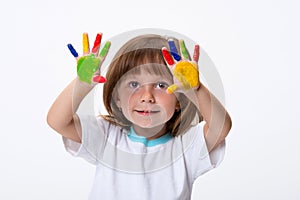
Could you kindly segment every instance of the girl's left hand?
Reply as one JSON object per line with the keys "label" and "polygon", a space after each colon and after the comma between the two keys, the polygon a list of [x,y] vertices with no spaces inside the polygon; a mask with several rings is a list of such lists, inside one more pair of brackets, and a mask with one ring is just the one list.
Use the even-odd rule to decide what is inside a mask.
{"label": "girl's left hand", "polygon": [[184,92],[190,89],[195,89],[200,86],[198,66],[199,54],[199,45],[195,45],[194,50],[193,59],[191,60],[188,52],[185,45],[184,41],[182,40],[179,41],[180,45],[180,51],[181,55],[179,55],[176,47],[174,41],[171,39],[168,41],[170,49],[170,53],[165,46],[162,48],[162,52],[163,56],[173,75],[174,79],[174,84],[173,84],[167,88],[167,92],[171,94],[175,92]]}
{"label": "girl's left hand", "polygon": [[105,45],[104,46],[100,52],[99,51],[102,37],[102,33],[98,33],[96,37],[92,51],[90,51],[88,35],[89,34],[85,33],[83,35],[83,55],[81,56],[80,57],[74,48],[71,44],[68,44],[68,47],[73,56],[76,58],[77,62],[77,74],[80,81],[83,82],[90,84],[100,83],[104,83],[106,81],[105,77],[101,76],[100,73],[100,68],[109,50],[111,44],[110,41],[106,41]]}

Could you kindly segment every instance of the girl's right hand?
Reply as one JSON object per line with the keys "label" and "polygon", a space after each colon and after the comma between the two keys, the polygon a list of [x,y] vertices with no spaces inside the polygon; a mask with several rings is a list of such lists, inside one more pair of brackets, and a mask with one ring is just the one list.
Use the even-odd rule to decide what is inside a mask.
{"label": "girl's right hand", "polygon": [[87,33],[83,33],[83,55],[81,56],[80,57],[74,48],[71,44],[67,45],[70,51],[77,61],[77,74],[80,81],[83,82],[90,84],[95,83],[103,83],[106,81],[105,77],[101,76],[100,73],[100,68],[109,50],[111,44],[110,41],[107,41],[102,49],[99,54],[99,50],[101,42],[102,37],[102,33],[98,33],[95,40],[93,48],[92,47],[92,52],[90,52],[88,35]]}

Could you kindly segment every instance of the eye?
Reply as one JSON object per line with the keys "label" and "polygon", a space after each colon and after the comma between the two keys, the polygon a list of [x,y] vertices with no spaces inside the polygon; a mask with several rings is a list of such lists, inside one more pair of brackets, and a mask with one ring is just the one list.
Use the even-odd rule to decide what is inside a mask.
{"label": "eye", "polygon": [[132,88],[138,88],[139,87],[139,83],[136,81],[132,81],[128,83],[129,87]]}
{"label": "eye", "polygon": [[170,85],[165,82],[159,82],[156,84],[156,88],[163,89],[167,89],[169,86]]}

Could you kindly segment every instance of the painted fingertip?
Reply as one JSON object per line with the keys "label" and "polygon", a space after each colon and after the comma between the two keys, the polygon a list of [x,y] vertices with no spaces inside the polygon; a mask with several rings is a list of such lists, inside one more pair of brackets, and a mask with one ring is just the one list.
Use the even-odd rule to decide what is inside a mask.
{"label": "painted fingertip", "polygon": [[105,83],[106,81],[105,77],[101,76],[97,76],[93,77],[93,82],[98,83]]}
{"label": "painted fingertip", "polygon": [[194,48],[194,52],[193,59],[195,62],[198,62],[200,54],[200,47],[197,43]]}
{"label": "painted fingertip", "polygon": [[78,57],[78,54],[72,45],[73,44],[68,44],[67,46],[73,56],[76,58]]}
{"label": "painted fingertip", "polygon": [[172,90],[168,88],[167,90],[166,90],[168,94],[173,94],[173,91]]}
{"label": "painted fingertip", "polygon": [[176,61],[180,61],[181,59],[181,57],[178,53],[178,52],[177,48],[173,39],[169,39],[168,42],[170,49],[171,53],[173,57]]}
{"label": "painted fingertip", "polygon": [[167,88],[167,93],[171,94],[175,93],[173,92],[176,91],[178,88],[178,86],[174,84],[170,86]]}
{"label": "painted fingertip", "polygon": [[96,38],[94,42],[94,45],[92,49],[92,53],[97,54],[100,46],[102,37],[102,33],[98,33],[96,36]]}
{"label": "painted fingertip", "polygon": [[89,45],[89,41],[88,34],[87,33],[83,33],[83,42],[82,40],[83,46],[83,52],[84,54],[88,54],[90,52]]}
{"label": "painted fingertip", "polygon": [[189,56],[188,52],[186,48],[184,40],[180,40],[179,42],[180,44],[181,53],[184,58],[184,59],[189,60],[190,59]]}
{"label": "painted fingertip", "polygon": [[170,65],[170,66],[174,64],[174,61],[172,57],[166,47],[163,47],[162,49],[162,53],[164,58],[168,65]]}
{"label": "painted fingertip", "polygon": [[106,56],[107,54],[111,45],[111,42],[110,41],[106,41],[106,42],[99,55],[101,58],[107,57]]}

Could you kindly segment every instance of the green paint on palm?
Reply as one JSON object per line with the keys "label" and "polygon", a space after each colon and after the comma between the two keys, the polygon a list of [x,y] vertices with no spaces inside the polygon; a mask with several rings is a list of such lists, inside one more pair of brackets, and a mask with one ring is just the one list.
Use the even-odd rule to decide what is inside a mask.
{"label": "green paint on palm", "polygon": [[77,63],[77,74],[79,78],[80,81],[85,82],[89,84],[91,84],[94,73],[96,72],[99,67],[100,63],[100,58],[94,56],[96,55],[93,54],[89,54],[91,55],[84,56],[79,59]]}

